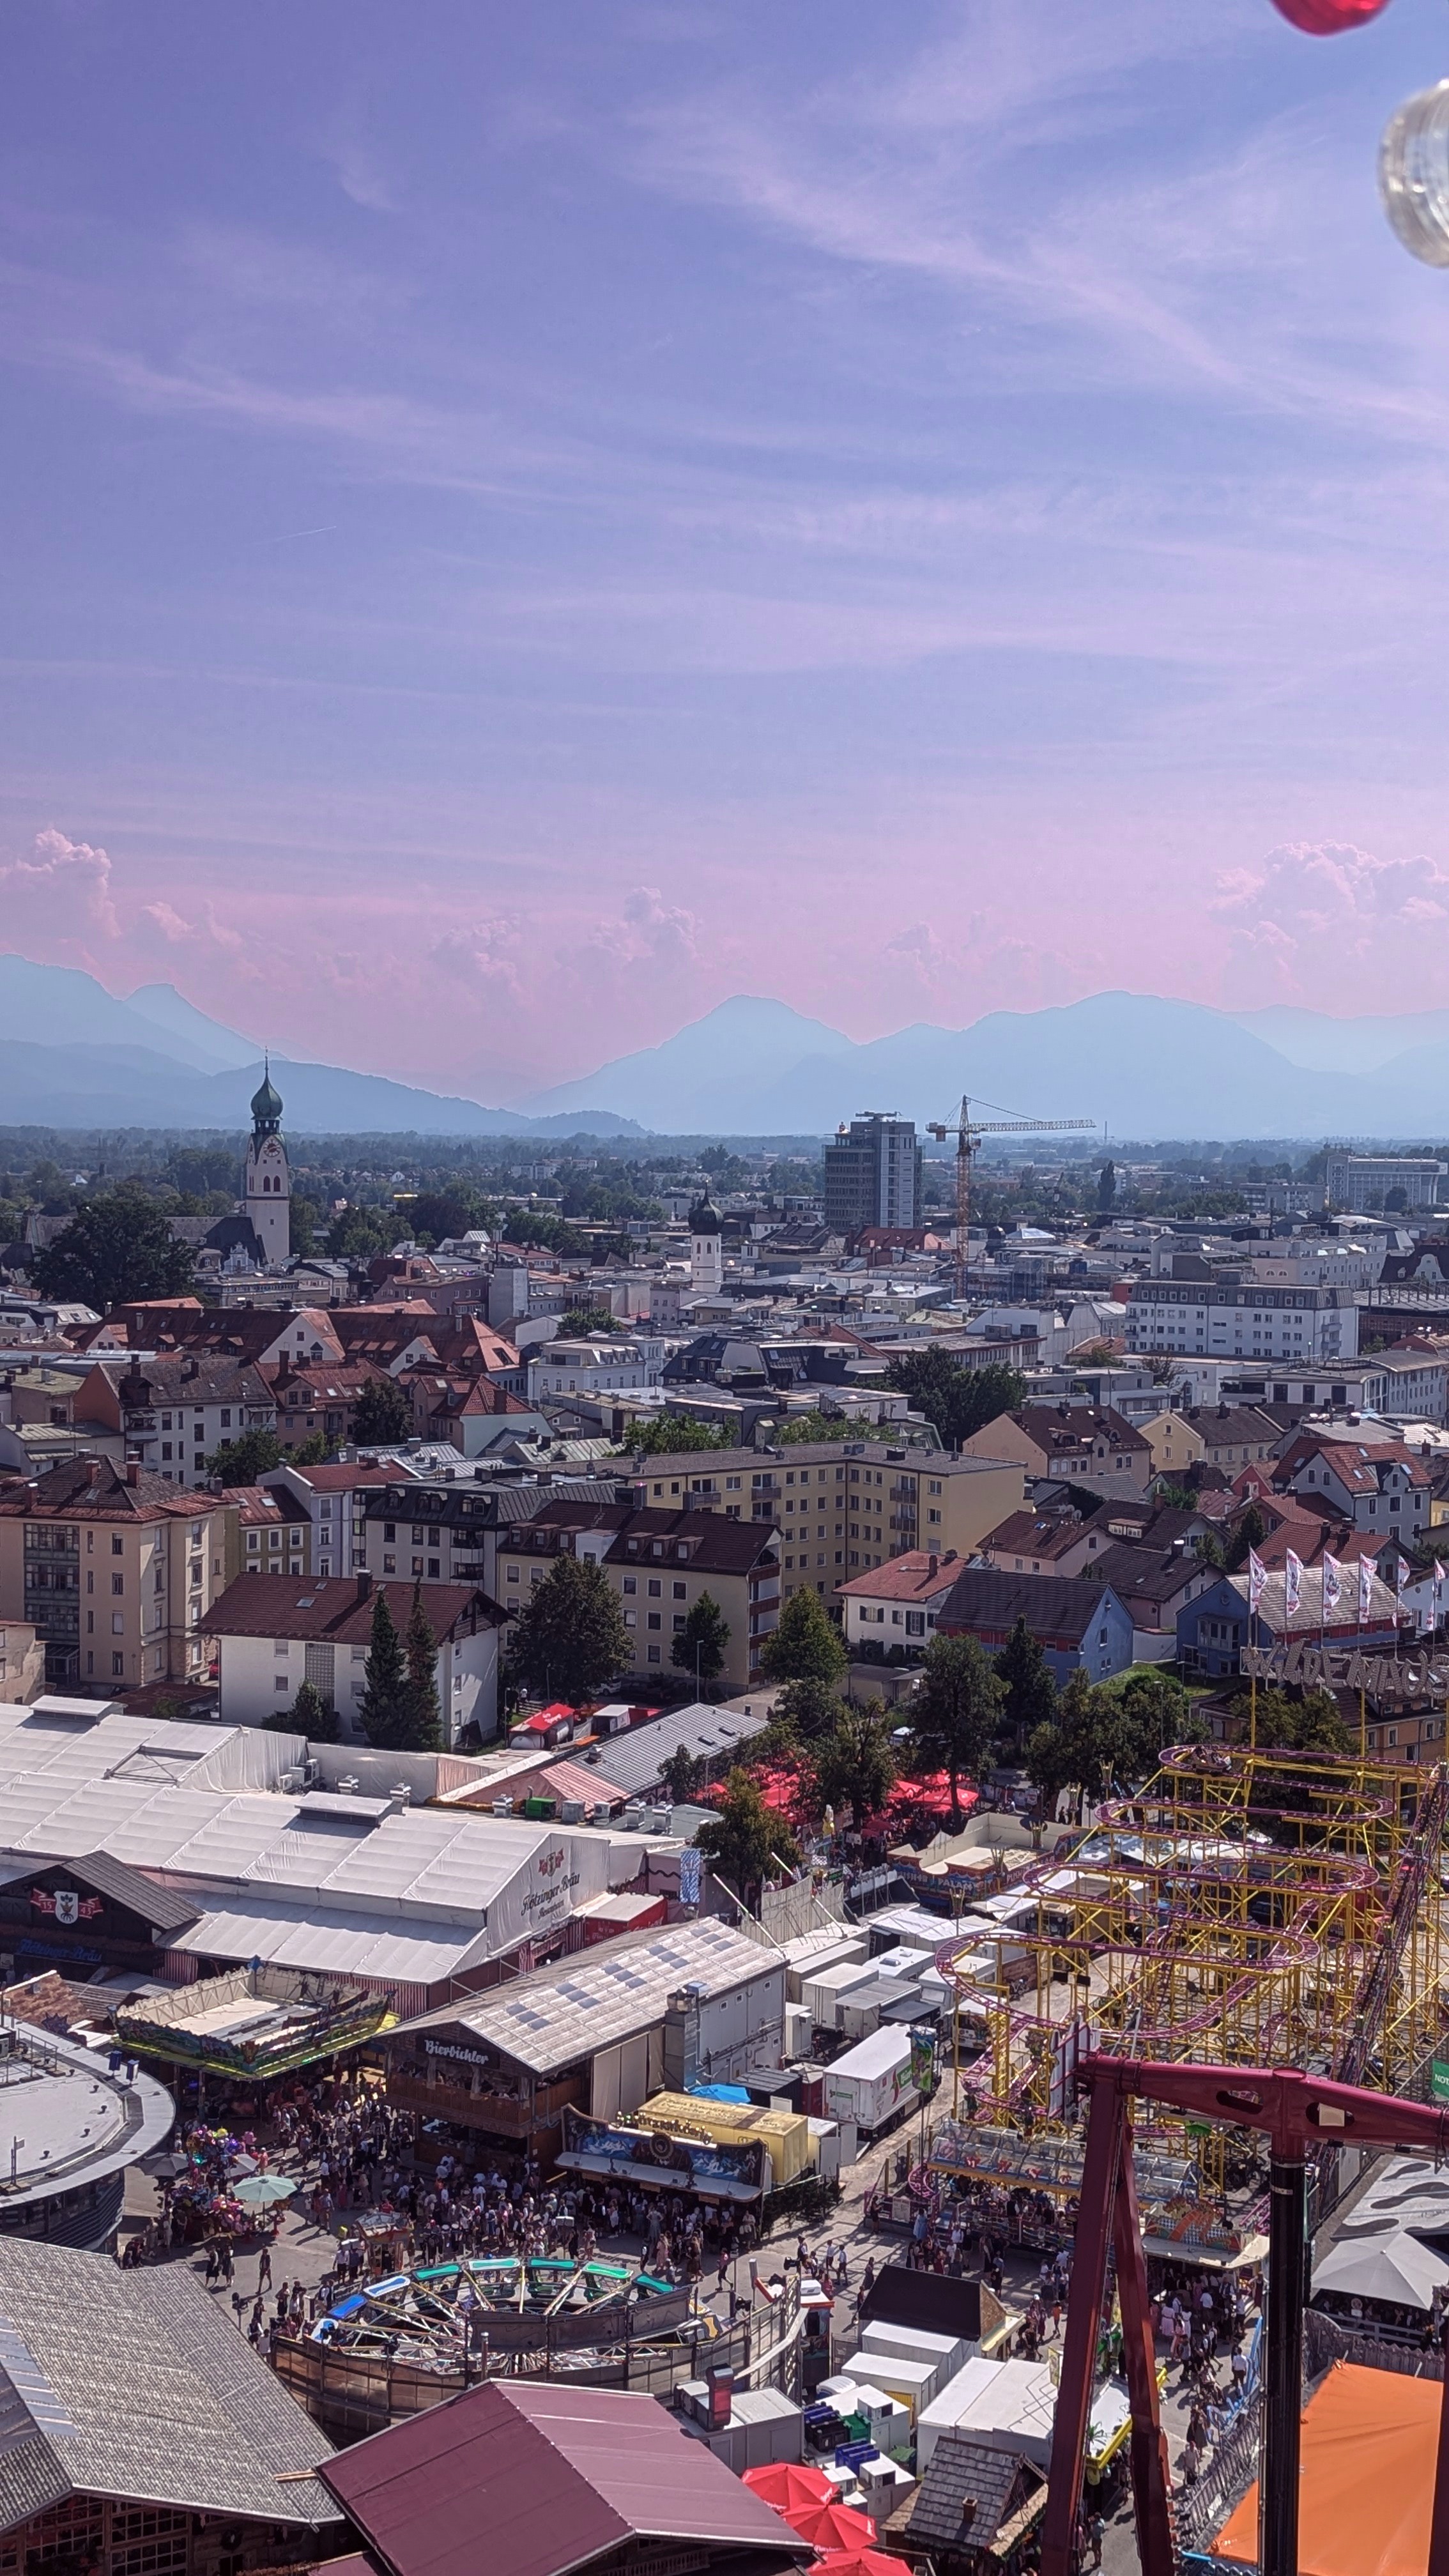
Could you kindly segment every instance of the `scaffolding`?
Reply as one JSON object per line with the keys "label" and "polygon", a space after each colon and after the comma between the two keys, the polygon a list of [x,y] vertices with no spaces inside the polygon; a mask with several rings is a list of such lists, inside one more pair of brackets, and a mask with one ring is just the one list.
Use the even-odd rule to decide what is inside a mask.
{"label": "scaffolding", "polygon": [[[1281,2066],[1391,2092],[1413,2093],[1449,2019],[1442,1846],[1449,1796],[1445,1766],[1395,1766],[1235,1745],[1176,1747],[1140,1794],[1108,1803],[1069,1854],[1034,1864],[1014,1886],[1008,1920],[962,1919],[937,1956],[952,2016],[953,2108],[997,2126],[1052,2127],[1072,2119],[1074,2059],[1080,2047],[1155,2061]],[[1202,2141],[1209,2182],[1221,2185],[1222,2134]]]}

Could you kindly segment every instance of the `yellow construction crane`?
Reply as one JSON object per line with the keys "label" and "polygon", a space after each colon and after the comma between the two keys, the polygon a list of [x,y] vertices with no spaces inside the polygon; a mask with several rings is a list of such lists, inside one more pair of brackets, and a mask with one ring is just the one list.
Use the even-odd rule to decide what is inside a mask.
{"label": "yellow construction crane", "polygon": [[958,1299],[966,1296],[971,1162],[979,1139],[994,1134],[1080,1131],[1095,1128],[1097,1121],[1087,1118],[1042,1119],[1005,1116],[985,1121],[971,1118],[968,1098],[962,1097],[957,1118],[942,1122],[928,1122],[928,1133],[939,1142],[954,1134],[957,1140],[956,1181],[956,1239],[955,1292]]}

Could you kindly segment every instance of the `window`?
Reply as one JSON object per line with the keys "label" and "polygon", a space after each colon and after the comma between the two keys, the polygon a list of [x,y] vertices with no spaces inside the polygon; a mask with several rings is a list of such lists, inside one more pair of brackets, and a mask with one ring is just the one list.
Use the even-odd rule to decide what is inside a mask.
{"label": "window", "polygon": [[622,1591],[625,1596],[634,1596],[637,1592],[637,1578],[632,1575],[627,1575],[622,1578]]}
{"label": "window", "polygon": [[113,1652],[112,1657],[112,1677],[123,1677],[125,1666],[124,1653]]}
{"label": "window", "polygon": [[659,1645],[651,1644],[647,1650],[647,1659],[650,1664],[659,1664],[662,1660],[662,1650]]}
{"label": "window", "polygon": [[631,1609],[623,1611],[623,1619],[626,1629],[637,1627],[637,1611]]}
{"label": "window", "polygon": [[686,1618],[684,1614],[674,1613],[672,1620],[673,1633],[678,1634],[682,1633],[686,1625]]}
{"label": "window", "polygon": [[124,1592],[124,1574],[113,1573],[111,1581],[111,1589],[113,1596],[122,1596]]}
{"label": "window", "polygon": [[661,1628],[662,1622],[661,1613],[652,1611],[647,1614],[647,1625],[649,1629],[657,1631]]}
{"label": "window", "polygon": [[276,1691],[286,1694],[290,1687],[289,1678],[286,1673],[277,1673],[274,1679],[274,1687]]}
{"label": "window", "polygon": [[391,1544],[396,1542],[396,1525],[393,1521],[384,1522],[383,1534],[385,1543]]}
{"label": "window", "polygon": [[[250,1530],[247,1536],[247,1547],[249,1552],[258,1551],[260,1546],[260,1536],[256,1530]],[[273,1544],[277,1544],[277,1533],[273,1532],[272,1537]]]}
{"label": "window", "polygon": [[662,1593],[662,1582],[657,1578],[649,1578],[647,1585],[648,1597],[654,1599],[660,1598]]}
{"label": "window", "polygon": [[[396,1572],[396,1555],[385,1553],[383,1557],[383,1573],[387,1574]],[[510,1568],[508,1579],[513,1582],[517,1582],[519,1578],[517,1568]]]}
{"label": "window", "polygon": [[440,1574],[440,1558],[431,1556],[427,1561],[427,1571],[430,1578],[436,1579]]}
{"label": "window", "polygon": [[672,1585],[672,1595],[675,1600],[687,1600],[687,1586],[683,1581],[675,1580]]}
{"label": "window", "polygon": [[283,1640],[274,1640],[274,1656],[285,1659],[289,1652],[288,1642]]}

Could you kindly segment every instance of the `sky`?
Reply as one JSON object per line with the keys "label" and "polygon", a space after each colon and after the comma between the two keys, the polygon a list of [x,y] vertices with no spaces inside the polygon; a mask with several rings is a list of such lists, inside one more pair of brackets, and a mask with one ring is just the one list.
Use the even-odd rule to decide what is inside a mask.
{"label": "sky", "polygon": [[0,947],[92,970],[116,993],[156,979],[273,1047],[503,1101],[658,1040],[737,990],[774,995],[859,1037],[1126,987],[1243,1009],[1285,1000],[1350,1015],[1448,1004],[1449,281],[1399,248],[1375,195],[1377,138],[1395,105],[1445,72],[1440,0],[1397,0],[1370,29],[1314,42],[1257,0],[556,0],[526,10],[489,0],[252,0],[232,11],[163,0],[35,0],[6,27],[0,131]]}

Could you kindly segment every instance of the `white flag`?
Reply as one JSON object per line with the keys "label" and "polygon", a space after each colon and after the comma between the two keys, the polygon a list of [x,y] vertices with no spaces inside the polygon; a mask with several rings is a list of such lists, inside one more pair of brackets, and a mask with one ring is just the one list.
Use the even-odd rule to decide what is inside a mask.
{"label": "white flag", "polygon": [[1287,1619],[1291,1620],[1300,1607],[1303,1568],[1301,1559],[1289,1548],[1285,1558],[1285,1610]]}
{"label": "white flag", "polygon": [[1401,1596],[1404,1589],[1412,1578],[1412,1569],[1400,1554],[1396,1560],[1396,1594]]}
{"label": "white flag", "polygon": [[1359,1559],[1358,1616],[1360,1623],[1368,1621],[1372,1614],[1372,1599],[1374,1574],[1373,1559],[1365,1552]]}
{"label": "white flag", "polygon": [[1266,1579],[1266,1570],[1255,1550],[1250,1547],[1248,1555],[1249,1596],[1250,1615],[1256,1616]]}
{"label": "white flag", "polygon": [[1325,1615],[1329,1612],[1337,1609],[1341,1597],[1342,1581],[1342,1569],[1340,1563],[1325,1549],[1322,1570],[1322,1601]]}

